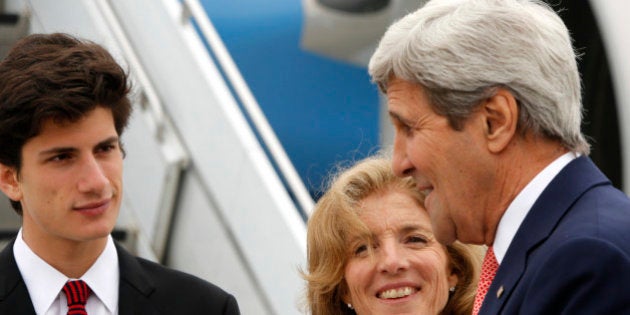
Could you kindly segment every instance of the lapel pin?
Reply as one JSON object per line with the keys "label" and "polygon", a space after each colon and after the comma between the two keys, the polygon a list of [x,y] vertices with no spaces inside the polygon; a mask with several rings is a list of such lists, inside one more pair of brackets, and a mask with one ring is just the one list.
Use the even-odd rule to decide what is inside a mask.
{"label": "lapel pin", "polygon": [[504,288],[502,284],[499,289],[498,289],[496,294],[498,299],[499,298],[502,296],[502,295],[504,291]]}

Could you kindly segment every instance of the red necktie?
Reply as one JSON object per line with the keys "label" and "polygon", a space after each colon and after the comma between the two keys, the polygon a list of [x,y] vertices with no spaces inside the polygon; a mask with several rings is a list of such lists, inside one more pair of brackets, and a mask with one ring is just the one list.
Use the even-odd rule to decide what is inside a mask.
{"label": "red necktie", "polygon": [[472,315],[476,315],[478,314],[485,297],[495,275],[499,265],[493,251],[492,247],[489,247],[482,263],[481,273],[479,282],[477,287],[477,291],[474,302]]}
{"label": "red necktie", "polygon": [[77,280],[73,281],[68,281],[63,288],[64,293],[66,294],[67,300],[68,310],[67,315],[87,315],[87,312],[85,308],[85,305],[89,296],[92,292],[88,285],[82,280]]}

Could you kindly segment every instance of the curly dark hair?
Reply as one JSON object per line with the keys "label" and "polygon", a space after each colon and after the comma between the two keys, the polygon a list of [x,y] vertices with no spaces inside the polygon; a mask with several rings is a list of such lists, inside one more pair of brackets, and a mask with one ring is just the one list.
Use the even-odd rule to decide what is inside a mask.
{"label": "curly dark hair", "polygon": [[[0,163],[8,167],[15,168],[19,174],[22,158],[22,148],[27,141],[39,134],[43,122],[52,120],[57,123],[76,122],[98,106],[111,110],[114,119],[115,129],[120,137],[127,124],[132,109],[128,96],[130,89],[127,73],[103,47],[93,42],[60,33],[52,34],[32,34],[18,41],[9,52],[8,56],[0,63]],[[12,200],[11,205],[18,214],[22,213],[20,203]]]}

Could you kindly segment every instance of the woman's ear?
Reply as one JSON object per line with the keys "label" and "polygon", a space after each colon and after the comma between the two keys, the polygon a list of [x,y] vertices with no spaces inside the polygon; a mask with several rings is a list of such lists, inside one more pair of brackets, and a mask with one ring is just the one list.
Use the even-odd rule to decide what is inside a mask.
{"label": "woman's ear", "polygon": [[494,95],[486,100],[482,107],[482,113],[484,116],[486,127],[485,133],[489,150],[494,153],[499,153],[505,149],[515,136],[517,127],[519,110],[517,100],[511,92],[503,88],[499,88]]}
{"label": "woman's ear", "polygon": [[353,306],[351,297],[347,284],[344,279],[339,285],[339,295],[341,298],[342,303],[344,303],[348,308],[353,309]]}
{"label": "woman's ear", "polygon": [[0,163],[0,190],[10,199],[14,201],[20,201],[22,198],[21,188],[20,188],[17,170],[13,167],[10,167]]}
{"label": "woman's ear", "polygon": [[452,267],[450,275],[447,278],[449,288],[456,287],[459,281],[459,279],[458,272],[453,268]]}

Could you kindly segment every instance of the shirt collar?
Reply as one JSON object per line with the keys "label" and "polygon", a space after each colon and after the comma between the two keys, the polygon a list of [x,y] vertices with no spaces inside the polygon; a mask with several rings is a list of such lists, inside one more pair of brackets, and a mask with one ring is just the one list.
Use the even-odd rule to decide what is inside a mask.
{"label": "shirt collar", "polygon": [[114,314],[118,307],[119,289],[119,283],[120,279],[119,274],[119,268],[117,252],[110,234],[105,248],[103,252],[95,262],[81,278],[82,280],[86,282],[93,292],[103,303],[110,312]]}
{"label": "shirt collar", "polygon": [[531,180],[516,197],[511,203],[500,220],[497,229],[493,246],[493,250],[499,264],[501,263],[516,233],[535,202],[556,175],[568,164],[579,155],[573,152],[569,152],[559,157],[546,167]]}
{"label": "shirt collar", "polygon": [[[64,285],[69,279],[63,274],[51,266],[33,252],[22,238],[21,228],[14,244],[14,257],[27,288],[37,314],[44,314],[59,295]],[[88,284],[96,296],[101,300],[108,310],[113,313],[117,310],[118,302],[119,275],[118,258],[112,238],[110,234],[104,250],[95,262],[81,278]]]}
{"label": "shirt collar", "polygon": [[20,229],[14,244],[14,254],[16,262],[26,285],[36,313],[39,314],[44,314],[56,298],[58,297],[59,293],[68,279],[67,277],[47,263],[33,252],[24,241],[22,237],[22,229]]}

